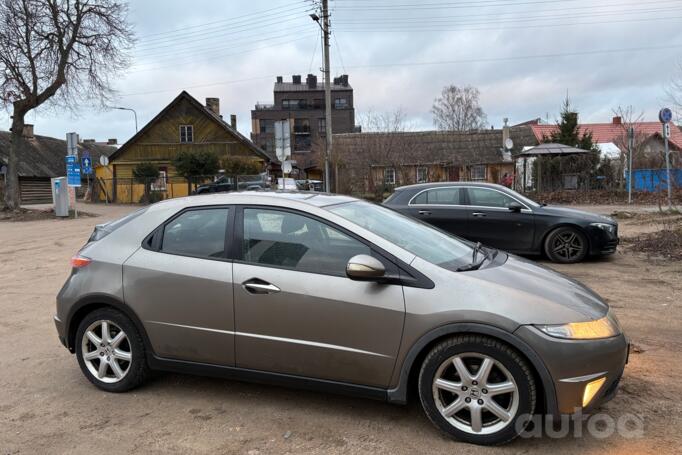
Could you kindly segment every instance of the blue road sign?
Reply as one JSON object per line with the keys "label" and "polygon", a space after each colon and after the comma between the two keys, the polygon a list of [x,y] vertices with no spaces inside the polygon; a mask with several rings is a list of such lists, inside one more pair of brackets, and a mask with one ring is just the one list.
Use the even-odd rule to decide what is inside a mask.
{"label": "blue road sign", "polygon": [[84,156],[81,161],[82,166],[81,166],[83,174],[88,175],[92,174],[92,167],[91,158],[88,156]]}
{"label": "blue road sign", "polygon": [[668,108],[664,108],[660,110],[659,115],[659,119],[661,123],[666,124],[672,121],[673,115],[672,110]]}
{"label": "blue road sign", "polygon": [[67,185],[71,187],[81,187],[81,181],[80,168],[76,156],[70,155],[66,157],[67,184]]}

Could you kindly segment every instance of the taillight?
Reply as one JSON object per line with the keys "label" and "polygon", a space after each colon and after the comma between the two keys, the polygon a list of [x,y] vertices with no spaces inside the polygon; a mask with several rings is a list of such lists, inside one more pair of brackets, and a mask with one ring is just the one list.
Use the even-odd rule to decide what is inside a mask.
{"label": "taillight", "polygon": [[72,257],[70,261],[71,266],[74,268],[82,268],[88,265],[92,262],[91,259],[79,255],[75,255],[77,256]]}

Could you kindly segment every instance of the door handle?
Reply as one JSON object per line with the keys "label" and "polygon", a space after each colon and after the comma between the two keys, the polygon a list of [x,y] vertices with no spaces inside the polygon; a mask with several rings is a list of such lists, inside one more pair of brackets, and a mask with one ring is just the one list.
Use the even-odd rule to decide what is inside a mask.
{"label": "door handle", "polygon": [[246,291],[252,294],[269,294],[276,293],[281,291],[281,289],[274,285],[266,282],[262,280],[254,279],[242,283],[242,285]]}
{"label": "door handle", "polygon": [[430,215],[431,213],[431,211],[427,210],[420,210],[417,212],[421,215]]}
{"label": "door handle", "polygon": [[485,217],[486,215],[485,213],[481,212],[474,212],[473,211],[472,216],[477,217]]}

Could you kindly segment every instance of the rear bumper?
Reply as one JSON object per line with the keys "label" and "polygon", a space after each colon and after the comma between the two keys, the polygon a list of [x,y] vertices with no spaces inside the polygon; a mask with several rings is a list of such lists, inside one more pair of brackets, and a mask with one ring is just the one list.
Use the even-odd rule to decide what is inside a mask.
{"label": "rear bumper", "polygon": [[[579,410],[589,412],[615,396],[628,356],[629,344],[623,334],[611,338],[595,340],[567,340],[551,337],[532,326],[522,326],[515,333],[533,348],[543,360],[552,378],[555,390],[558,414],[574,414]],[[601,379],[605,380],[591,401],[583,407],[583,394],[588,383]]]}
{"label": "rear bumper", "polygon": [[58,316],[55,315],[53,319],[57,330],[58,337],[61,343],[66,347],[68,347],[67,344],[66,339],[65,328],[64,323],[60,320]]}

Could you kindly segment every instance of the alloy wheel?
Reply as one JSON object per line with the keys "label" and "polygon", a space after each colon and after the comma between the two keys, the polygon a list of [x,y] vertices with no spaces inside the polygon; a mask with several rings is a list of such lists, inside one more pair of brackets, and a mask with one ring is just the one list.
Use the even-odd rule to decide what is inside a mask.
{"label": "alloy wheel", "polygon": [[490,434],[500,431],[512,422],[519,406],[519,390],[514,378],[502,364],[493,358],[479,353],[463,353],[451,357],[441,364],[434,376],[432,388],[433,397],[438,411],[451,425],[460,430],[472,434]]}
{"label": "alloy wheel", "polygon": [[568,231],[559,233],[552,239],[551,250],[556,256],[568,261],[577,258],[582,254],[584,247],[583,238],[575,232]]}
{"label": "alloy wheel", "polygon": [[90,373],[100,381],[107,383],[116,383],[122,380],[130,369],[132,361],[132,349],[126,333],[116,324],[109,320],[98,320],[91,324],[85,331],[82,338],[82,355],[85,365]]}

